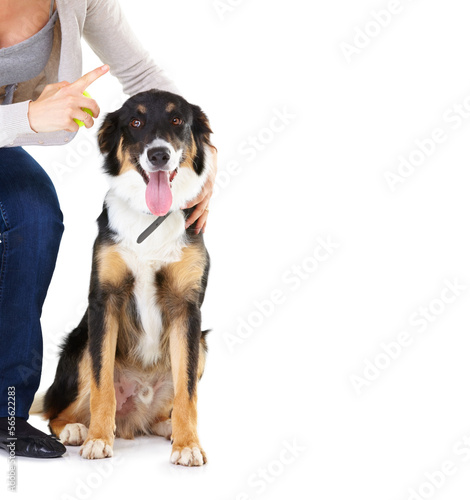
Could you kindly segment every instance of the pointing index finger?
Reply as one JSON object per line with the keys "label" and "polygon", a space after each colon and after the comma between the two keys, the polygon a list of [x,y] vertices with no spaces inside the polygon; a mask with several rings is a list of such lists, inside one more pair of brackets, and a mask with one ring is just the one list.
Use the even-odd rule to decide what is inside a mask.
{"label": "pointing index finger", "polygon": [[81,93],[90,85],[100,77],[104,75],[109,69],[109,65],[104,65],[97,68],[87,73],[81,77],[71,84],[71,86],[77,88]]}

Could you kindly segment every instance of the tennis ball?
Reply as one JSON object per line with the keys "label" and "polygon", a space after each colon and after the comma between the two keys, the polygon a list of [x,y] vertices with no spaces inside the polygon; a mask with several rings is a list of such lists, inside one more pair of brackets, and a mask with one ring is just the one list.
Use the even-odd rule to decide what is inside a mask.
{"label": "tennis ball", "polygon": [[[76,119],[73,120],[81,127],[84,126],[84,122],[80,120]],[[90,115],[93,116],[93,114],[91,110],[87,108],[82,108],[83,110],[84,111]],[[83,94],[86,97],[91,98],[90,94],[88,92],[84,91]]]}

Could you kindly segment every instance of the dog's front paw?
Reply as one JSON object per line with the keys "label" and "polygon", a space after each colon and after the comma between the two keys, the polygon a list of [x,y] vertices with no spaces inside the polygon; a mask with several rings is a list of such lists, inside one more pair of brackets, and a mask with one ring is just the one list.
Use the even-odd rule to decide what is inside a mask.
{"label": "dog's front paw", "polygon": [[59,436],[60,441],[65,445],[77,446],[82,445],[86,438],[87,438],[88,430],[86,426],[80,423],[72,423],[66,425],[62,431]]}
{"label": "dog's front paw", "polygon": [[99,459],[103,458],[112,457],[113,453],[112,444],[107,443],[104,439],[87,439],[80,450],[80,453],[83,458],[90,459]]}
{"label": "dog's front paw", "polygon": [[173,445],[170,461],[174,464],[188,466],[201,466],[207,462],[206,455],[202,449],[199,445],[191,446],[177,446]]}

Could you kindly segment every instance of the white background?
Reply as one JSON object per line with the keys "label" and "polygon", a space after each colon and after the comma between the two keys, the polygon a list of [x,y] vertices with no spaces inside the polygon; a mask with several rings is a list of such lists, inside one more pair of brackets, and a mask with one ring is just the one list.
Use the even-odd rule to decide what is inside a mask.
{"label": "white background", "polygon": [[[229,500],[304,498],[315,499],[407,500],[411,498],[467,500],[470,490],[470,461],[462,441],[470,432],[469,287],[447,305],[439,299],[448,279],[470,287],[469,111],[456,107],[470,105],[469,9],[463,1],[392,1],[393,14],[381,14],[383,26],[372,24],[373,12],[388,8],[386,1],[336,0],[308,5],[305,1],[232,0],[232,9],[219,14],[212,1],[177,0],[166,2],[120,0],[130,24],[160,66],[171,75],[187,99],[202,106],[211,119],[219,154],[219,192],[212,202],[206,240],[213,264],[203,314],[204,327],[211,329],[207,367],[199,388],[199,430],[210,463],[201,468],[186,469],[169,464],[170,444],[161,438],[117,439],[113,459],[88,462],[78,457],[78,449],[69,447],[65,458],[49,461],[18,459],[19,498],[129,498],[145,492],[145,498]],[[51,175],[58,191],[66,226],[56,270],[42,315],[45,350],[41,391],[53,381],[58,342],[80,320],[87,295],[92,244],[106,186],[94,144],[94,131],[84,131],[66,148],[28,148]],[[120,85],[108,74],[88,89],[104,111],[114,110],[120,101]],[[397,172],[401,156],[411,156],[418,165],[392,191],[385,172]],[[339,245],[312,272],[319,237]],[[366,364],[380,362],[383,368],[367,371],[370,380],[358,392],[351,377],[363,377]],[[258,324],[231,348],[226,338],[235,339],[241,320]],[[265,307],[270,317],[259,316],[255,303],[267,300],[274,293],[283,303]],[[243,144],[252,136],[264,141],[263,150],[248,155]],[[400,336],[409,340],[392,361],[385,351]],[[84,72],[100,65],[96,56],[85,46]],[[435,313],[417,328],[417,310],[430,306]],[[292,115],[282,129],[272,118],[282,110]],[[446,136],[440,145],[428,145],[435,128]],[[425,141],[431,154],[420,158],[415,141]],[[294,291],[294,266],[307,267]],[[342,43],[359,44],[348,62]],[[453,475],[433,474],[447,461]],[[300,448],[295,457],[284,451],[288,442]],[[368,43],[358,31],[366,29],[375,36]],[[274,122],[277,132],[266,130]]]}

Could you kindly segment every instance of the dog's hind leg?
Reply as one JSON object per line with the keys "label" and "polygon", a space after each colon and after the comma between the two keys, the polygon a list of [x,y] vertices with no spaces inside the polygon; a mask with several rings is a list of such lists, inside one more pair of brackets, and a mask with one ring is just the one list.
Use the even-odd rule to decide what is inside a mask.
{"label": "dog's hind leg", "polygon": [[86,425],[89,421],[87,408],[88,404],[88,399],[83,392],[77,399],[49,421],[49,427],[52,433],[59,438],[62,443],[66,445],[77,446],[82,445],[88,435],[88,429]]}
{"label": "dog's hind leg", "polygon": [[151,428],[151,434],[163,437],[167,439],[171,439],[172,431],[172,425],[171,418],[157,418]]}
{"label": "dog's hind leg", "polygon": [[50,421],[49,425],[51,430],[60,440],[65,445],[78,446],[83,444],[88,434],[88,430],[86,426],[80,423],[74,422],[68,419],[62,414]]}

